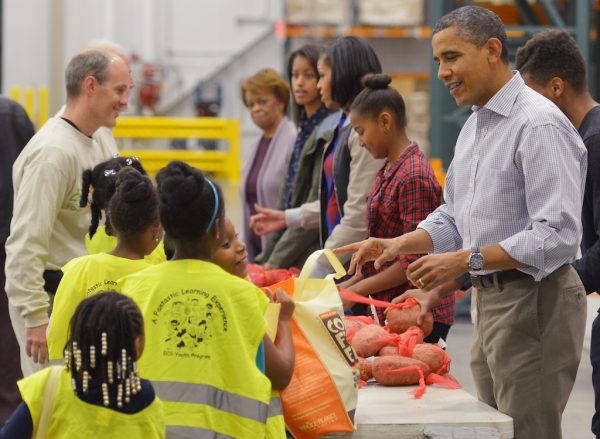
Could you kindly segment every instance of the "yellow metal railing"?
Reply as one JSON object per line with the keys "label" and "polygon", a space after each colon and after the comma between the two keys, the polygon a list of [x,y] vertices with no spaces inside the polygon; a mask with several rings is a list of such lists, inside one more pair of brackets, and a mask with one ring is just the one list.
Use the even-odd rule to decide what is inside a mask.
{"label": "yellow metal railing", "polygon": [[135,149],[122,151],[124,154],[136,156],[141,160],[145,168],[150,174],[154,174],[172,160],[180,160],[200,169],[234,181],[239,181],[241,170],[239,147],[240,136],[239,121],[231,119],[213,118],[138,117],[132,117],[122,116],[117,119],[117,124],[113,131],[115,138],[148,139],[197,139],[226,140],[229,148],[225,151],[154,150],[150,149]]}
{"label": "yellow metal railing", "polygon": [[23,106],[27,114],[37,130],[45,123],[48,118],[49,99],[48,96],[48,88],[42,86],[37,89],[37,101],[36,98],[36,90],[31,87],[26,87],[23,91],[22,87],[14,86],[9,90],[10,98],[19,103]]}

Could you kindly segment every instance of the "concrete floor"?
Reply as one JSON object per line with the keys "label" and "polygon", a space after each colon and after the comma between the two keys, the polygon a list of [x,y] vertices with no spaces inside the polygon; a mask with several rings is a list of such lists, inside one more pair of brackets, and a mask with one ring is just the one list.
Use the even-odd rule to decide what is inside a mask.
{"label": "concrete floor", "polygon": [[[595,438],[590,429],[591,420],[594,410],[594,398],[591,380],[591,366],[589,362],[589,348],[584,348],[574,388],[563,415],[562,430],[564,439],[590,439]],[[469,357],[473,327],[469,319],[459,319],[452,328],[448,338],[448,346],[447,350],[452,360],[451,367],[451,372],[458,380],[466,391],[474,395],[476,393],[469,366]]]}

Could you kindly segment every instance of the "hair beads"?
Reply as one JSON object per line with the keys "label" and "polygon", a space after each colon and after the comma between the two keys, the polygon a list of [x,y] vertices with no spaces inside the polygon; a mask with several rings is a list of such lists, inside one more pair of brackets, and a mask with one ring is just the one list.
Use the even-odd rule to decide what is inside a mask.
{"label": "hair beads", "polygon": [[108,355],[107,354],[108,347],[107,338],[107,333],[105,332],[103,332],[101,337],[101,354],[104,356]]}
{"label": "hair beads", "polygon": [[136,340],[143,335],[143,319],[138,307],[128,298],[119,293],[107,292],[93,295],[80,303],[71,321],[70,328],[70,336],[64,352],[65,364],[71,373],[75,391],[93,394],[102,390],[102,405],[109,406],[122,407],[124,403],[131,402],[131,395],[135,394],[141,385],[133,359],[136,358]]}
{"label": "hair beads", "polygon": [[92,345],[90,347],[90,366],[91,368],[95,368],[96,366],[96,356],[95,347],[96,346]]}

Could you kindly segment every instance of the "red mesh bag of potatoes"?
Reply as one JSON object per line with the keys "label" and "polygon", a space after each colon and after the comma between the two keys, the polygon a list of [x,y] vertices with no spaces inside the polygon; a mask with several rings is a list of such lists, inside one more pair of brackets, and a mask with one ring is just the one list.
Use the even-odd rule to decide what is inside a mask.
{"label": "red mesh bag of potatoes", "polygon": [[412,354],[412,358],[422,361],[430,367],[431,373],[426,376],[425,381],[426,385],[431,385],[436,384],[447,389],[457,389],[461,388],[460,384],[449,374],[450,358],[442,348],[437,345],[428,343],[423,343],[415,346]]}
{"label": "red mesh bag of potatoes", "polygon": [[[373,305],[380,308],[387,308],[386,316],[388,329],[393,333],[400,334],[404,332],[409,328],[413,326],[417,326],[417,320],[420,310],[420,304],[413,298],[409,298],[402,302],[398,303],[393,303],[367,298],[346,289],[340,288],[339,291],[341,297],[349,301],[359,303]],[[425,320],[421,326],[425,337],[431,333],[433,328],[433,315],[430,310],[426,315]]]}
{"label": "red mesh bag of potatoes", "polygon": [[384,356],[382,357],[377,357],[373,360],[372,369],[373,376],[377,382],[386,386],[396,386],[413,385],[418,384],[422,381],[424,386],[424,378],[430,371],[429,367],[424,363],[418,360],[412,358],[401,356]]}
{"label": "red mesh bag of potatoes", "polygon": [[400,355],[398,346],[394,346],[383,346],[376,355],[380,356],[396,356]]}
{"label": "red mesh bag of potatoes", "polygon": [[397,342],[398,337],[394,334],[390,334],[379,325],[371,324],[373,325],[366,325],[355,333],[350,343],[355,350],[358,356],[365,358],[375,355],[379,352],[382,347],[387,346],[394,346]]}
{"label": "red mesh bag of potatoes", "polygon": [[360,373],[360,379],[365,382],[369,380],[373,377],[372,372],[372,363],[370,360],[360,357],[358,357],[358,365]]}
{"label": "red mesh bag of potatoes", "polygon": [[346,327],[346,338],[350,343],[355,334],[366,325],[370,325],[374,324],[373,318],[366,316],[344,316]]}
{"label": "red mesh bag of potatoes", "polygon": [[299,273],[298,269],[294,267],[290,267],[289,269],[266,269],[259,265],[253,264],[247,264],[248,278],[255,286],[262,287],[270,286],[288,279],[292,277],[297,277]]}
{"label": "red mesh bag of potatoes", "polygon": [[418,327],[410,327],[403,333],[398,335],[397,341],[394,346],[383,346],[378,353],[378,356],[399,355],[411,357],[414,347],[423,342],[424,338],[423,330]]}
{"label": "red mesh bag of potatoes", "polygon": [[[395,304],[389,308],[386,315],[387,321],[387,326],[391,332],[401,334],[413,326],[417,326],[417,321],[420,311],[420,305],[414,298],[408,298],[408,299],[400,303]],[[433,315],[430,310],[427,314],[423,323],[420,327],[423,331],[425,338],[432,332],[433,326]]]}
{"label": "red mesh bag of potatoes", "polygon": [[440,375],[444,375],[449,372],[450,359],[444,350],[437,345],[429,343],[415,345],[411,357],[427,364],[433,373]]}

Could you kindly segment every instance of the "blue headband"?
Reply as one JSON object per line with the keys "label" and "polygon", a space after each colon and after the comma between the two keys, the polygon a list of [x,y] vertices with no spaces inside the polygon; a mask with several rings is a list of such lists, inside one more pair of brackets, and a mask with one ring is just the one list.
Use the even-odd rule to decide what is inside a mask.
{"label": "blue headband", "polygon": [[207,178],[206,180],[212,189],[214,195],[215,201],[215,205],[213,213],[210,221],[206,230],[207,234],[213,226],[216,219],[219,208],[219,199],[217,190],[215,186],[211,180]]}

